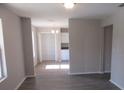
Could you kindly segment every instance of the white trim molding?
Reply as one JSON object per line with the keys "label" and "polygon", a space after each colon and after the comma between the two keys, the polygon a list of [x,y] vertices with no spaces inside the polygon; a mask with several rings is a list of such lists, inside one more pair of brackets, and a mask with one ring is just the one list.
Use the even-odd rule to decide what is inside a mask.
{"label": "white trim molding", "polygon": [[5,78],[0,79],[0,83],[7,79],[7,76],[3,77]]}
{"label": "white trim molding", "polygon": [[83,72],[71,73],[70,72],[67,74],[71,75],[75,75],[88,74],[103,74],[103,72]]}
{"label": "white trim molding", "polygon": [[35,75],[26,75],[26,78],[35,77]]}
{"label": "white trim molding", "polygon": [[35,77],[35,75],[26,75],[20,82],[16,87],[15,90],[17,90],[22,84],[26,79],[26,78]]}
{"label": "white trim molding", "polygon": [[26,79],[26,77],[24,77],[16,87],[15,90],[19,90],[18,89]]}
{"label": "white trim molding", "polygon": [[123,87],[112,80],[108,80],[115,85],[122,90],[124,90],[124,87]]}

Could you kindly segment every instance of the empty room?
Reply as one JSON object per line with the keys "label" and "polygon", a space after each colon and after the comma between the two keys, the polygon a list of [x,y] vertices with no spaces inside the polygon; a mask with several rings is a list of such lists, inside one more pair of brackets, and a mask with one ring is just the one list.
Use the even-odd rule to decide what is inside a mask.
{"label": "empty room", "polygon": [[123,90],[124,88],[124,72],[123,74],[124,66],[124,25],[124,3],[81,3],[66,2],[62,3],[1,3],[0,6],[0,90]]}

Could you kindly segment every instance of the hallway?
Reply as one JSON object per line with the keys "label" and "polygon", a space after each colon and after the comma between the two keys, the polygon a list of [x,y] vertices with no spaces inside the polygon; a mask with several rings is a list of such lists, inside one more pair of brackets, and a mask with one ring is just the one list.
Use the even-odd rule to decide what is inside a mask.
{"label": "hallway", "polygon": [[64,67],[66,64],[66,69],[56,69],[58,68],[50,69],[52,68],[48,69],[44,69],[46,68],[46,66],[50,65],[54,65],[54,66],[59,64],[60,66],[60,63],[56,62],[51,62],[53,63],[47,62],[43,62],[43,63],[38,65],[35,70],[36,72],[36,77],[27,78],[24,82],[20,87],[19,90],[37,90],[35,89],[40,90],[116,90],[120,89],[116,87],[116,86],[109,82],[110,74],[93,74],[87,75],[89,74],[85,75],[68,75],[67,63],[63,62],[62,62],[61,66],[63,63]]}
{"label": "hallway", "polygon": [[66,61],[64,62],[60,62],[62,63],[55,61],[43,61],[42,63],[37,65],[35,68],[35,72],[36,76],[44,76],[48,77],[55,76],[67,75],[69,70],[69,64],[67,63],[70,63]]}

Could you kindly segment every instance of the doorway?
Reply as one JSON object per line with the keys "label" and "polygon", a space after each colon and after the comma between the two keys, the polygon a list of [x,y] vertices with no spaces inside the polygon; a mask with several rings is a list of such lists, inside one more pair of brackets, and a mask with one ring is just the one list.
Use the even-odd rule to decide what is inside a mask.
{"label": "doorway", "polygon": [[[37,55],[39,56],[37,56],[39,61],[37,65],[35,67],[35,74],[38,75],[42,75],[51,74],[52,71],[52,74],[67,74],[69,70],[69,33],[67,28],[39,28],[36,33],[37,33],[37,49],[38,47],[37,51],[38,49]],[[58,72],[60,73],[55,73]]]}
{"label": "doorway", "polygon": [[112,48],[112,39],[113,29],[113,25],[109,25],[109,26],[104,27],[104,48],[103,61],[103,72],[106,73],[110,73],[111,71],[111,62]]}

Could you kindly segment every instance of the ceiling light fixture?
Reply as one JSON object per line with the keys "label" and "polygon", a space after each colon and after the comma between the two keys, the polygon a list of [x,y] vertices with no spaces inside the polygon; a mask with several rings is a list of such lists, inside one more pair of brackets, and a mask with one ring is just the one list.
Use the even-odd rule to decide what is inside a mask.
{"label": "ceiling light fixture", "polygon": [[72,9],[74,7],[74,3],[72,2],[65,2],[64,5],[65,8],[68,9]]}
{"label": "ceiling light fixture", "polygon": [[59,32],[59,30],[53,30],[52,28],[51,33],[54,34],[58,34]]}
{"label": "ceiling light fixture", "polygon": [[59,32],[57,29],[56,31],[57,35]]}
{"label": "ceiling light fixture", "polygon": [[51,30],[51,33],[54,34],[56,32],[53,30]]}

